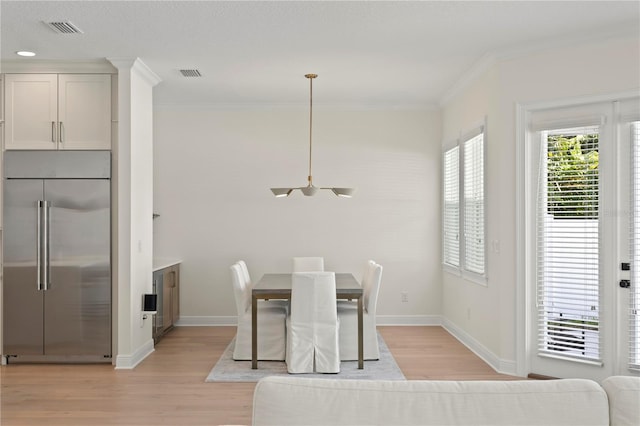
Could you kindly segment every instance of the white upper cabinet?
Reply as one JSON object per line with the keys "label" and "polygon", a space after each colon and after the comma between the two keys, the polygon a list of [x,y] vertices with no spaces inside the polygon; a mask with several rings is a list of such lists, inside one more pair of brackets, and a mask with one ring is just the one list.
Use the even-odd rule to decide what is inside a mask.
{"label": "white upper cabinet", "polygon": [[107,150],[111,148],[111,76],[104,74],[83,75],[61,74],[58,78],[58,106],[59,136],[58,141],[60,149],[102,149]]}
{"label": "white upper cabinet", "polygon": [[87,149],[106,150],[111,149],[111,76],[107,74],[5,74],[5,149],[42,149],[46,150],[67,149],[83,150]]}
{"label": "white upper cabinet", "polygon": [[57,149],[57,74],[5,74],[5,149]]}

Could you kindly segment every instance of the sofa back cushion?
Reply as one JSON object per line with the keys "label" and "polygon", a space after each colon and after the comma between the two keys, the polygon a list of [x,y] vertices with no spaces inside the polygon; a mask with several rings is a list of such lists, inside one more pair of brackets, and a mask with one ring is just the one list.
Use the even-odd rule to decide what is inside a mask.
{"label": "sofa back cushion", "polygon": [[543,424],[566,425],[607,425],[609,421],[607,395],[597,383],[589,380],[575,379],[537,381],[392,381],[317,379],[271,376],[259,381],[254,391],[253,425],[367,425],[376,424],[399,425],[522,425]]}
{"label": "sofa back cushion", "polygon": [[607,394],[609,402],[609,407],[610,421],[611,425],[636,425],[640,424],[640,377],[622,376],[613,376],[606,379],[602,382],[602,386]]}

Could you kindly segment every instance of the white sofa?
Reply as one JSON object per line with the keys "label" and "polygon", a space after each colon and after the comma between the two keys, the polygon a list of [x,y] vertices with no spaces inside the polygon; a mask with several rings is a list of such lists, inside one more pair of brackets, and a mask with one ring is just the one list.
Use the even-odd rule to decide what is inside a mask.
{"label": "white sofa", "polygon": [[455,425],[640,425],[640,378],[616,376],[608,378],[600,385],[594,381],[582,379],[497,381],[392,381],[319,379],[271,376],[260,380],[255,388],[253,406],[253,425],[268,425]]}

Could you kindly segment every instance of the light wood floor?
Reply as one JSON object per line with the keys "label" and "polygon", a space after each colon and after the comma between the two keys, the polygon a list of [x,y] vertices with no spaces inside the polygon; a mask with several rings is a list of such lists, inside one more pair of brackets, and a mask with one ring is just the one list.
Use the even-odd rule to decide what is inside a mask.
{"label": "light wood floor", "polygon": [[[235,334],[235,327],[178,327],[161,340],[152,354],[133,370],[114,370],[111,365],[10,365],[0,367],[0,426],[26,425],[96,425],[190,425],[251,424],[252,397],[255,383],[205,383],[204,379]],[[407,379],[466,380],[482,380],[486,379],[509,380],[515,378],[498,374],[440,327],[378,327],[382,335]]]}

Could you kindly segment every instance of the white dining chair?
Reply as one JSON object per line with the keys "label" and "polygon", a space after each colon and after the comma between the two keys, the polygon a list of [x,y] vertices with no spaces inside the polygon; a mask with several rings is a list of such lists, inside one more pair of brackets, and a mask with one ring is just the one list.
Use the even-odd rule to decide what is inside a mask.
{"label": "white dining chair", "polygon": [[291,311],[286,321],[287,331],[286,364],[289,373],[338,373],[340,369],[339,348],[339,323],[336,307],[336,289],[335,274],[331,272],[309,272],[305,273],[292,273]]}
{"label": "white dining chair", "polygon": [[[376,312],[378,295],[381,283],[382,271],[382,266],[374,262],[373,265],[368,264],[365,270],[362,284],[363,290],[363,358],[366,360],[376,360],[380,357],[376,326]],[[337,304],[337,311],[340,322],[339,339],[341,361],[350,361],[358,359],[358,348],[357,339],[358,335],[357,322],[357,306],[356,301],[339,301]],[[365,273],[368,269],[369,274]]]}
{"label": "white dining chair", "polygon": [[370,288],[371,282],[371,276],[376,265],[376,262],[373,260],[367,260],[362,276],[361,282],[361,286],[363,289],[363,293],[368,293]]}
{"label": "white dining chair", "polygon": [[[250,297],[250,291],[253,287],[253,283],[252,283],[246,262],[243,260],[239,260],[236,262],[241,268],[243,277],[247,287],[249,288],[248,293]],[[270,299],[268,300],[259,300],[258,303],[260,307],[263,304],[268,304],[274,306],[278,306],[284,308],[288,310],[289,306],[289,299]]]}
{"label": "white dining chair", "polygon": [[243,260],[239,260],[236,262],[241,268],[242,274],[244,279],[246,283],[249,287],[252,287],[252,284],[250,276],[246,262]]}
{"label": "white dining chair", "polygon": [[313,272],[324,271],[324,261],[323,257],[293,257],[293,272]]}
{"label": "white dining chair", "polygon": [[[286,308],[274,304],[264,303],[258,303],[258,341],[257,356],[258,360],[276,360],[281,361],[285,359],[286,349],[286,333],[285,324],[287,312]],[[251,289],[246,283],[241,265],[237,263],[231,266],[231,274],[237,312],[237,330],[233,355],[233,360],[252,360],[252,323],[251,300]]]}

